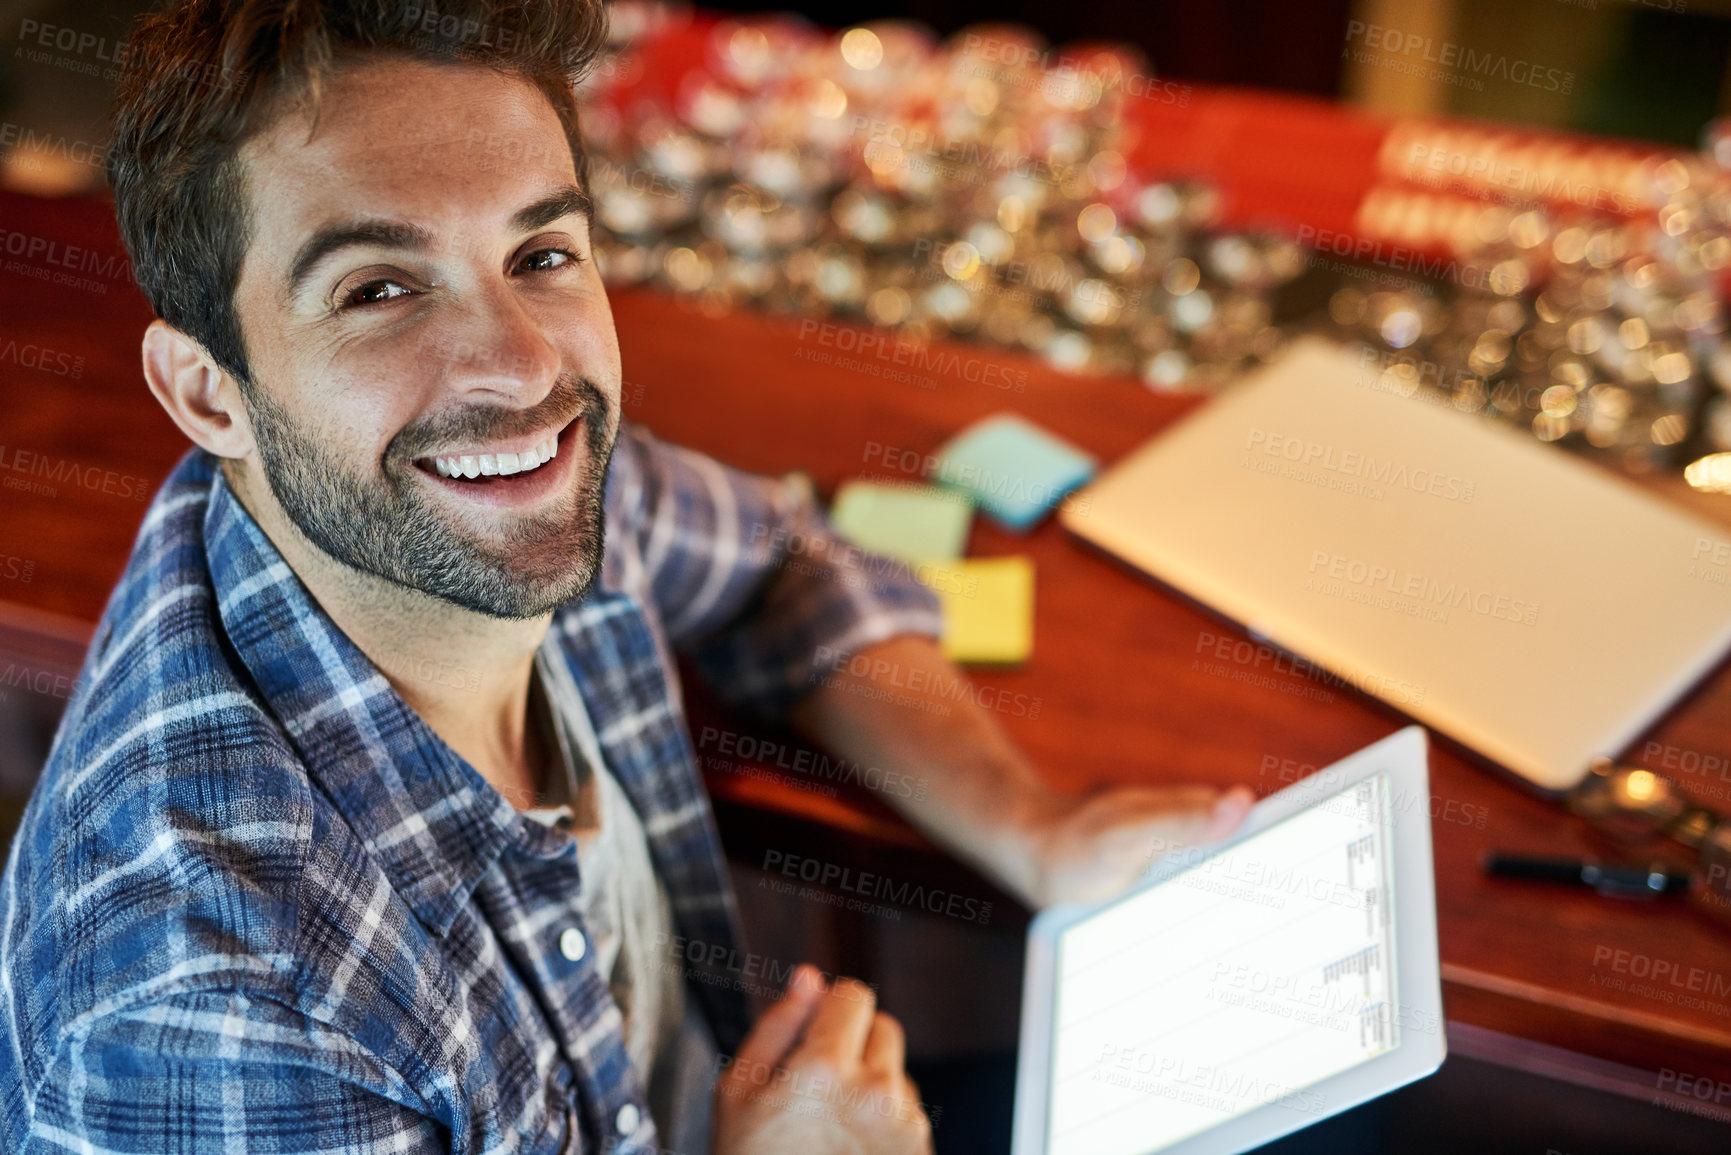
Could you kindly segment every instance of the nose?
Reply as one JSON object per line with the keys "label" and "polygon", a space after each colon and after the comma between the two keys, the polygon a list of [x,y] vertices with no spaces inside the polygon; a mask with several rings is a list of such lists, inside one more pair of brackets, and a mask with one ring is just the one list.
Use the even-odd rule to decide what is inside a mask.
{"label": "nose", "polygon": [[478,293],[459,328],[443,351],[449,380],[462,394],[494,396],[479,398],[521,407],[533,405],[548,394],[560,373],[561,357],[540,317],[508,284],[490,285]]}

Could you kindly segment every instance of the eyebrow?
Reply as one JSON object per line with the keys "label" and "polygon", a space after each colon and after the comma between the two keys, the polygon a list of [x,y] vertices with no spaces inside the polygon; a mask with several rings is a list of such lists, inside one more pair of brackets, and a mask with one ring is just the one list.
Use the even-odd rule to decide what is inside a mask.
{"label": "eyebrow", "polygon": [[566,216],[576,214],[592,219],[592,200],[582,189],[574,185],[567,185],[519,210],[512,216],[511,225],[518,232],[528,232],[545,227]]}
{"label": "eyebrow", "polygon": [[[297,291],[314,268],[332,254],[347,248],[365,246],[423,252],[433,246],[433,234],[426,227],[405,222],[385,220],[359,220],[330,223],[320,228],[300,246],[292,262],[288,281],[291,294]],[[592,203],[590,197],[576,185],[567,185],[517,210],[510,219],[510,227],[521,234],[543,228],[564,217],[577,213],[592,220]]]}
{"label": "eyebrow", "polygon": [[297,292],[312,269],[332,254],[345,248],[363,246],[423,251],[431,246],[432,234],[424,227],[401,222],[377,220],[350,221],[324,225],[302,244],[293,261],[288,279],[290,294]]}

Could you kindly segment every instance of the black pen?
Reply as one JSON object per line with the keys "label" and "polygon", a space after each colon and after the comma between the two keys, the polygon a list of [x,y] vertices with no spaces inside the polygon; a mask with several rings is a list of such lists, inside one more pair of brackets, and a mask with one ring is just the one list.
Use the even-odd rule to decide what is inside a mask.
{"label": "black pen", "polygon": [[1555,859],[1531,857],[1492,851],[1486,853],[1482,864],[1486,873],[1494,876],[1552,882],[1589,887],[1603,895],[1615,897],[1648,897],[1685,891],[1693,878],[1689,872],[1673,870],[1658,862],[1646,865],[1608,864],[1591,859]]}

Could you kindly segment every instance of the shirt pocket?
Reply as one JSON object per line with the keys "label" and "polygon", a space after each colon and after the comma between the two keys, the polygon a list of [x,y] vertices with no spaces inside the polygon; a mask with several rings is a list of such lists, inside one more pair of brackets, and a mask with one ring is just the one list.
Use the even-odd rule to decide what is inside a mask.
{"label": "shirt pocket", "polygon": [[546,1094],[538,1112],[541,1121],[518,1149],[519,1155],[587,1155],[590,1149],[584,1142],[577,1101],[574,1093],[555,1079],[550,1081],[545,1090]]}
{"label": "shirt pocket", "polygon": [[552,1104],[549,1108],[544,1126],[538,1138],[522,1149],[523,1155],[584,1155],[587,1150],[584,1144],[575,1104]]}
{"label": "shirt pocket", "polygon": [[576,1107],[568,1103],[563,1109],[564,1123],[564,1132],[556,1149],[560,1155],[582,1155],[581,1128],[578,1121]]}

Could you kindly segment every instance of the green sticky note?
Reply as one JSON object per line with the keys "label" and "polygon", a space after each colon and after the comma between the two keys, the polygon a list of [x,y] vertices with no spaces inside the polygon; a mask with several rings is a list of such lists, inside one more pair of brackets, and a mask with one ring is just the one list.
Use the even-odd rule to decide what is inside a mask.
{"label": "green sticky note", "polygon": [[942,561],[958,558],[964,553],[972,516],[972,504],[965,495],[931,486],[906,486],[854,481],[841,485],[831,510],[831,521],[850,541],[867,550],[911,562],[927,560]]}
{"label": "green sticky note", "polygon": [[946,656],[957,663],[1008,664],[1023,662],[1031,655],[1033,644],[1034,570],[1030,557],[1008,557],[935,562],[916,569],[919,579],[938,593],[942,607],[943,629],[941,647]]}

